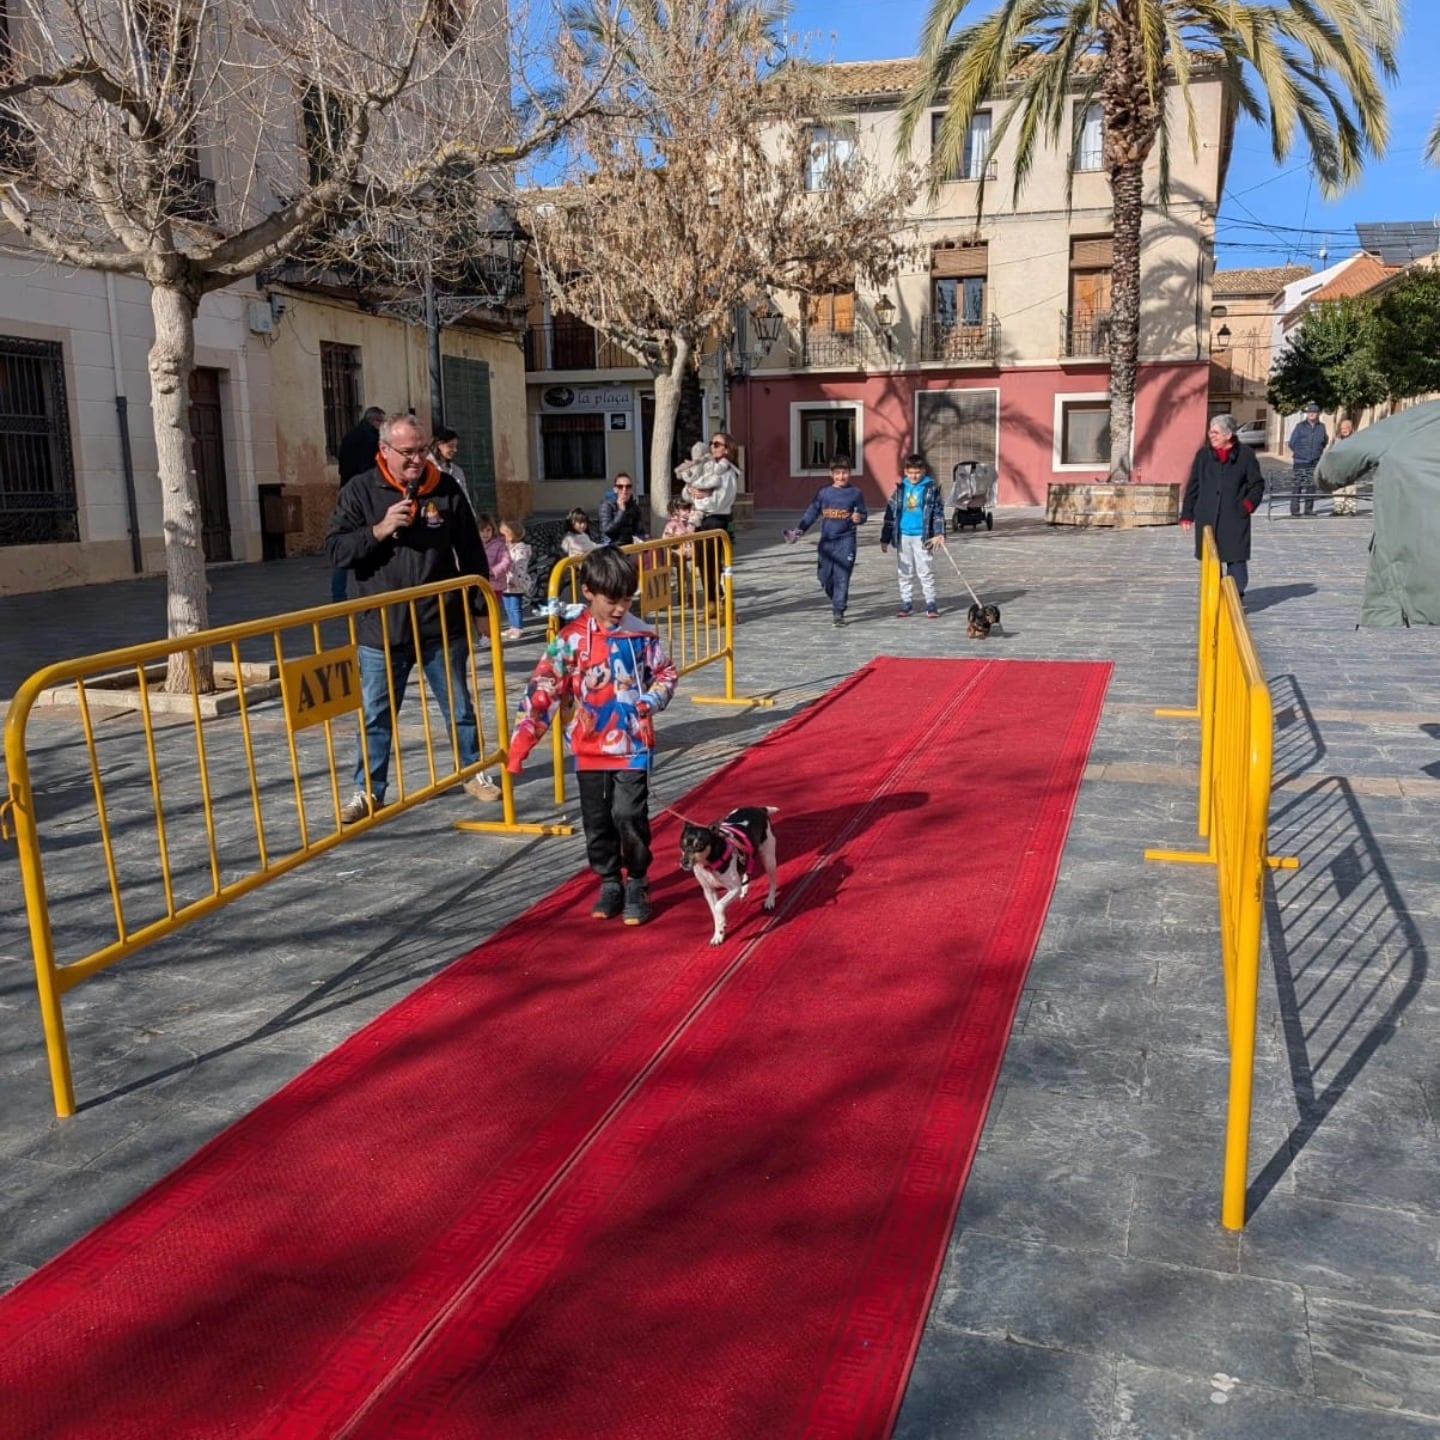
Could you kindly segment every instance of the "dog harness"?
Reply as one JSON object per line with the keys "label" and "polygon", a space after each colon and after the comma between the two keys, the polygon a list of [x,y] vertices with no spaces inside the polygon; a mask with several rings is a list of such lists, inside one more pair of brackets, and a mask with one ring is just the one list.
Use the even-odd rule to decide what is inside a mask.
{"label": "dog harness", "polygon": [[726,869],[733,854],[737,861],[742,874],[747,874],[753,863],[755,856],[755,848],[748,834],[744,829],[723,822],[715,827],[725,842],[725,850],[716,868],[720,870]]}

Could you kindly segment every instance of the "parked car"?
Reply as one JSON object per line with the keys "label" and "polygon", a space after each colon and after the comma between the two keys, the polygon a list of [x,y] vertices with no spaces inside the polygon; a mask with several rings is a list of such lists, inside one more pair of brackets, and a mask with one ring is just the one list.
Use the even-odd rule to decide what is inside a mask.
{"label": "parked car", "polygon": [[1238,430],[1238,438],[1240,442],[1254,449],[1261,450],[1266,449],[1268,427],[1265,421],[1252,421],[1241,425]]}

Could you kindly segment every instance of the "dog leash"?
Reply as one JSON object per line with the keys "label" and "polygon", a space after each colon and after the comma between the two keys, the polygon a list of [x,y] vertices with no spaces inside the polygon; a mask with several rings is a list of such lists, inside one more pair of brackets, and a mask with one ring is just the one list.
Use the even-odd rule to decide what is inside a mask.
{"label": "dog leash", "polygon": [[950,553],[948,545],[938,546],[946,555],[949,562],[961,580],[975,605],[983,609],[983,605],[978,596],[970,585],[964,574]]}

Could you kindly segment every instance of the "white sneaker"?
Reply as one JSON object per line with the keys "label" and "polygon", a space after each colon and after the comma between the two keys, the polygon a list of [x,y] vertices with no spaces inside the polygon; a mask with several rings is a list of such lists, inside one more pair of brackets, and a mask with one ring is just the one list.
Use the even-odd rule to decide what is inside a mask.
{"label": "white sneaker", "polygon": [[364,792],[357,791],[349,801],[341,808],[340,817],[342,825],[350,825],[373,815],[378,807],[371,797]]}
{"label": "white sneaker", "polygon": [[488,774],[482,773],[468,779],[463,785],[463,791],[475,799],[488,803],[494,803],[503,799],[503,791]]}

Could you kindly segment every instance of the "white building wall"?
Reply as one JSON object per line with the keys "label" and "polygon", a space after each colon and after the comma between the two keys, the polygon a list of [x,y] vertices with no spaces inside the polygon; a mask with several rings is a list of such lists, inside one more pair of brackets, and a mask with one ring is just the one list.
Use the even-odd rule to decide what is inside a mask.
{"label": "white building wall", "polygon": [[[145,572],[164,569],[161,506],[149,399],[148,352],[153,336],[148,286],[129,277],[113,277],[113,308],[107,295],[107,278],[98,272],[70,270],[0,253],[0,334],[62,344],[80,539],[76,544],[8,546],[1,552],[0,593],[17,593],[68,584],[128,578],[133,572],[116,398],[112,314],[117,337],[122,389],[128,399],[130,437]],[[222,291],[203,300],[196,324],[196,364],[221,370],[222,419],[233,557],[258,560],[260,554],[258,485],[275,481],[275,449],[269,358],[262,344],[246,329],[247,304],[255,294],[248,286],[242,291]]]}

